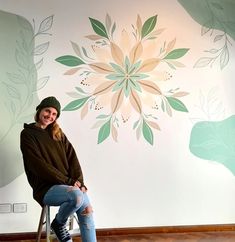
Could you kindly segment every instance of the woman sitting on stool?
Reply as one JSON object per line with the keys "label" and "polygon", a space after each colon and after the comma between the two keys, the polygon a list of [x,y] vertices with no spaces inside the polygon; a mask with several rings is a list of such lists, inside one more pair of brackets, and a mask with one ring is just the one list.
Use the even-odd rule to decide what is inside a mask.
{"label": "woman sitting on stool", "polygon": [[96,242],[96,236],[94,223],[92,213],[92,209],[86,192],[87,188],[84,184],[82,171],[77,156],[73,147],[59,126],[56,121],[60,114],[61,107],[59,102],[54,96],[44,98],[36,108],[35,123],[25,124],[20,137],[20,147],[23,155],[24,167],[28,181],[33,190],[33,198],[42,206],[46,205],[53,206],[59,206],[59,210],[51,224],[51,228],[60,242],[72,242],[71,237],[66,228],[66,223],[69,216],[76,212],[79,222],[81,237],[83,242]]}

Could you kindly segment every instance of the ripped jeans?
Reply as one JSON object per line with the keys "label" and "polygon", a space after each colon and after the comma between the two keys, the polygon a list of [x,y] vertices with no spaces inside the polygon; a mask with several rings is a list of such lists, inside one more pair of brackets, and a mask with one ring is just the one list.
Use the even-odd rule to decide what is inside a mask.
{"label": "ripped jeans", "polygon": [[79,222],[80,231],[82,240],[82,242],[96,242],[96,235],[94,221],[93,219],[91,206],[86,192],[83,192],[78,188],[72,186],[64,185],[53,185],[48,191],[45,195],[43,201],[44,205],[55,206],[60,206],[57,214],[56,215],[56,219],[58,223],[62,224],[66,223],[69,216],[76,212]]}

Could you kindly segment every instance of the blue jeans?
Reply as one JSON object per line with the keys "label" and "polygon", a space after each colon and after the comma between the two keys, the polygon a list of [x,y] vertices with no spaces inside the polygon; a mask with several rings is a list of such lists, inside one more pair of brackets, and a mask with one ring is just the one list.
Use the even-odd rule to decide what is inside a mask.
{"label": "blue jeans", "polygon": [[76,212],[79,222],[80,231],[82,240],[82,242],[96,242],[96,235],[94,222],[92,214],[92,211],[86,211],[89,206],[90,210],[91,210],[91,206],[86,192],[83,192],[78,188],[72,186],[64,185],[53,185],[48,191],[45,195],[43,201],[45,205],[54,206],[60,206],[55,218],[59,224],[65,224],[70,215],[74,214]]}

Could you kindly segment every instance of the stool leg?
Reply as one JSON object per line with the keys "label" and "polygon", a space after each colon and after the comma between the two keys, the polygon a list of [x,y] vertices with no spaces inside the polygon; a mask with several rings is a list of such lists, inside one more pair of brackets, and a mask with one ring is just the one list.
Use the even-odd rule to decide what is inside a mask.
{"label": "stool leg", "polygon": [[46,206],[46,241],[49,242],[50,242],[50,207],[48,206]]}
{"label": "stool leg", "polygon": [[45,205],[42,209],[40,217],[40,219],[37,232],[37,237],[36,242],[40,242],[42,231],[42,229],[44,222],[46,212],[46,208]]}
{"label": "stool leg", "polygon": [[71,215],[69,218],[69,225],[68,223],[69,227],[69,230],[72,230],[74,225],[74,215]]}

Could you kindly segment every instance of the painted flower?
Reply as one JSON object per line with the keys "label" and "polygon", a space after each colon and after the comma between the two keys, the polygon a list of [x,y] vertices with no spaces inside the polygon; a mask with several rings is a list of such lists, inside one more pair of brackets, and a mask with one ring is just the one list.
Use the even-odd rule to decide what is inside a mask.
{"label": "painted flower", "polygon": [[[186,107],[178,98],[187,95],[187,92],[179,91],[179,88],[171,88],[167,93],[163,93],[159,85],[160,81],[169,79],[168,72],[158,68],[160,63],[165,64],[174,69],[185,66],[177,60],[186,54],[188,49],[184,48],[178,49],[174,49],[176,41],[175,39],[166,44],[166,41],[156,54],[157,45],[153,45],[150,49],[151,44],[163,30],[156,29],[157,17],[156,15],[149,18],[142,24],[141,18],[137,16],[136,26],[132,25],[134,38],[131,41],[128,35],[124,30],[120,43],[116,42],[113,35],[116,29],[116,23],[112,21],[109,15],[106,15],[105,24],[95,19],[89,18],[95,34],[86,37],[92,41],[91,50],[92,55],[88,55],[88,51],[84,48],[73,42],[72,43],[73,48],[77,56],[65,55],[57,58],[56,61],[72,68],[67,70],[65,74],[70,75],[79,74],[81,80],[79,87],[75,87],[76,91],[68,93],[74,100],[70,102],[64,107],[63,111],[74,111],[81,108],[81,117],[84,118],[90,110],[97,110],[100,112],[105,112],[97,116],[97,121],[92,128],[99,128],[98,143],[101,143],[111,135],[116,142],[118,135],[118,130],[121,121],[124,123],[128,121],[131,115],[131,110],[135,110],[138,113],[139,119],[133,123],[133,129],[136,130],[136,135],[138,139],[143,135],[144,139],[153,146],[154,141],[154,137],[152,129],[160,130],[157,114],[159,107],[170,116],[172,116],[172,109],[184,112],[188,111]],[[151,107],[145,104],[147,99],[151,101]],[[157,72],[161,74],[161,79]]]}

